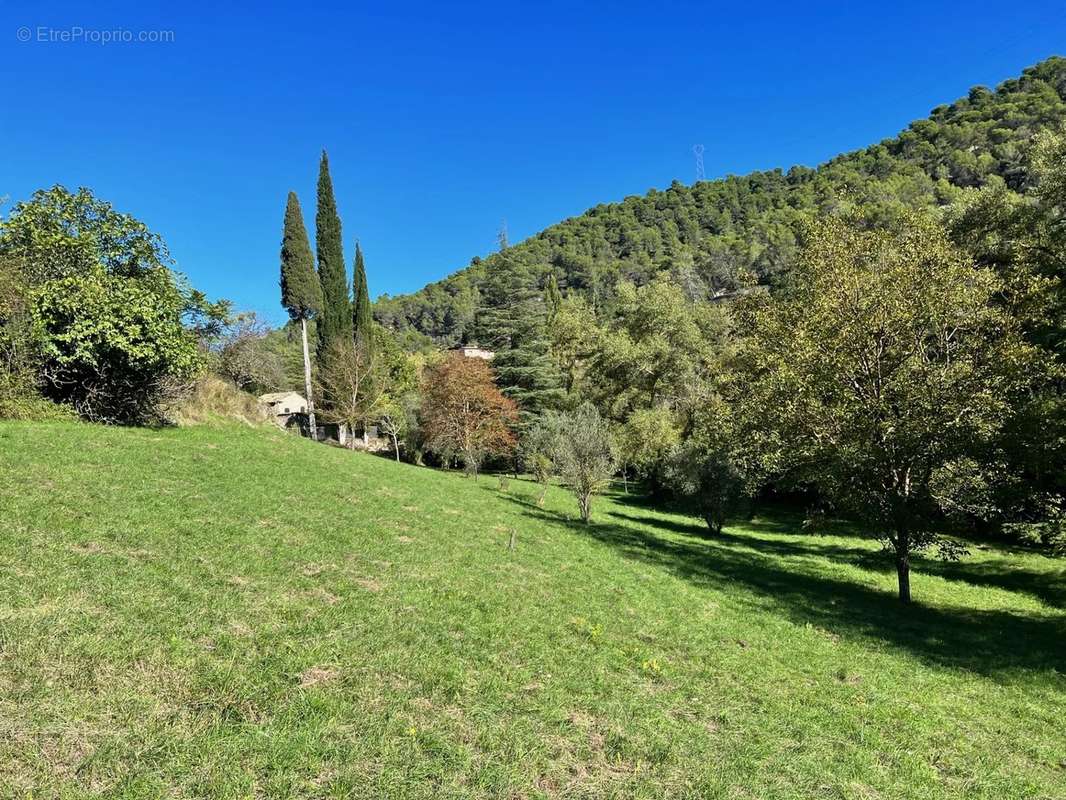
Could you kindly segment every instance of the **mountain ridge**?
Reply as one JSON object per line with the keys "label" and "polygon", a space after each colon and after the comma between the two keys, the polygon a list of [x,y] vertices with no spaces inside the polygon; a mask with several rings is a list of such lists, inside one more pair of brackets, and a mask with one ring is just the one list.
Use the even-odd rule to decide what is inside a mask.
{"label": "mountain ridge", "polygon": [[540,288],[552,273],[562,288],[585,296],[596,306],[609,302],[619,278],[642,283],[665,271],[692,296],[711,296],[735,288],[749,272],[765,285],[778,284],[795,258],[801,224],[813,215],[846,213],[860,206],[873,224],[887,222],[905,208],[945,206],[967,191],[1001,180],[1009,190],[1023,193],[1030,187],[1026,161],[1028,144],[1037,132],[1066,122],[1066,57],[1052,56],[992,88],[974,86],[964,98],[934,107],[928,117],[912,121],[901,133],[861,149],[839,154],[815,168],[800,166],[763,170],[687,185],[675,180],[669,187],[597,205],[554,224],[515,245],[485,258],[474,258],[469,265],[413,293],[392,297],[384,294],[375,305],[375,317],[387,327],[408,335],[409,342],[450,346],[468,338],[482,304],[479,288],[489,269],[523,269]]}

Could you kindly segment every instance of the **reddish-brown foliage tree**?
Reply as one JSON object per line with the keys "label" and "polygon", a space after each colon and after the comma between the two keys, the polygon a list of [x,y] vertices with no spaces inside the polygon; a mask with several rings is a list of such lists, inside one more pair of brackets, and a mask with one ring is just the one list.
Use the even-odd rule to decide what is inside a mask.
{"label": "reddish-brown foliage tree", "polygon": [[466,357],[458,353],[451,353],[439,364],[427,371],[422,406],[422,419],[427,448],[449,460],[456,455],[461,455],[465,466],[476,478],[481,464],[487,455],[509,453],[517,443],[512,428],[518,418],[517,406],[512,400],[504,396],[496,386],[491,368],[484,360]]}

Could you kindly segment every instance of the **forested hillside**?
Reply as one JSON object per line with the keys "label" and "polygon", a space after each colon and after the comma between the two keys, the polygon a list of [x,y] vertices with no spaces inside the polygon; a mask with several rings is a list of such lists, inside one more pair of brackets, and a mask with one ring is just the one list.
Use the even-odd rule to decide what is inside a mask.
{"label": "forested hillside", "polygon": [[820,214],[844,214],[857,209],[872,223],[894,219],[906,208],[949,205],[970,189],[1001,182],[1011,191],[1023,193],[1029,188],[1028,147],[1035,133],[1066,121],[1066,58],[1052,57],[992,90],[976,86],[966,97],[934,109],[928,119],[916,121],[896,137],[834,159],[816,169],[798,166],[685,185],[675,181],[669,189],[590,209],[500,253],[472,261],[470,266],[411,295],[379,298],[374,314],[381,323],[407,335],[412,345],[428,336],[441,345],[477,337],[478,306],[489,305],[480,289],[491,271],[509,273],[506,282],[544,290],[552,274],[563,293],[574,291],[599,308],[613,304],[616,284],[624,277],[639,285],[664,272],[695,301],[727,293],[750,279],[771,286],[781,281],[797,257],[801,223]]}

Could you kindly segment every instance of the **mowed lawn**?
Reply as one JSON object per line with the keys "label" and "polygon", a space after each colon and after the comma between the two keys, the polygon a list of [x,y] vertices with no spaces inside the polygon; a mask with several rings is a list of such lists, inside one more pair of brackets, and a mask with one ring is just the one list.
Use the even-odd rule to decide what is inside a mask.
{"label": "mowed lawn", "polygon": [[1063,561],[1000,548],[980,547],[958,565],[919,561],[914,578],[915,608],[901,608],[894,599],[895,577],[874,542],[857,535],[807,535],[787,516],[758,517],[710,540],[696,521],[614,497],[598,499],[590,527],[574,521],[577,504],[559,488],[537,509],[533,484],[469,479],[321,446],[276,431],[237,427],[134,431],[74,424],[0,424],[0,797],[67,798],[583,797],[832,798],[1066,798],[1066,580]]}

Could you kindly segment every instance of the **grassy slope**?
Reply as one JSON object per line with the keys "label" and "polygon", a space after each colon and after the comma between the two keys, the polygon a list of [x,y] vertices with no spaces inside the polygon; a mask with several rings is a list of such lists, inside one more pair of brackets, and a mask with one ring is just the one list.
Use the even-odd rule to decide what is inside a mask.
{"label": "grassy slope", "polygon": [[[920,565],[913,585],[920,607],[904,611],[892,600],[893,576],[874,555],[877,546],[853,536],[798,536],[784,519],[756,520],[710,542],[690,520],[618,501],[600,500],[591,529],[572,523],[573,502],[554,489],[543,512],[530,503],[534,487],[515,481],[503,496],[494,479],[471,481],[252,429],[118,430],[78,425],[5,423],[0,435],[0,796],[69,797],[591,797],[1066,798],[1063,722],[1066,717],[1066,586],[1061,561],[984,549],[957,566]],[[518,533],[515,553],[505,547],[511,528]]]}

